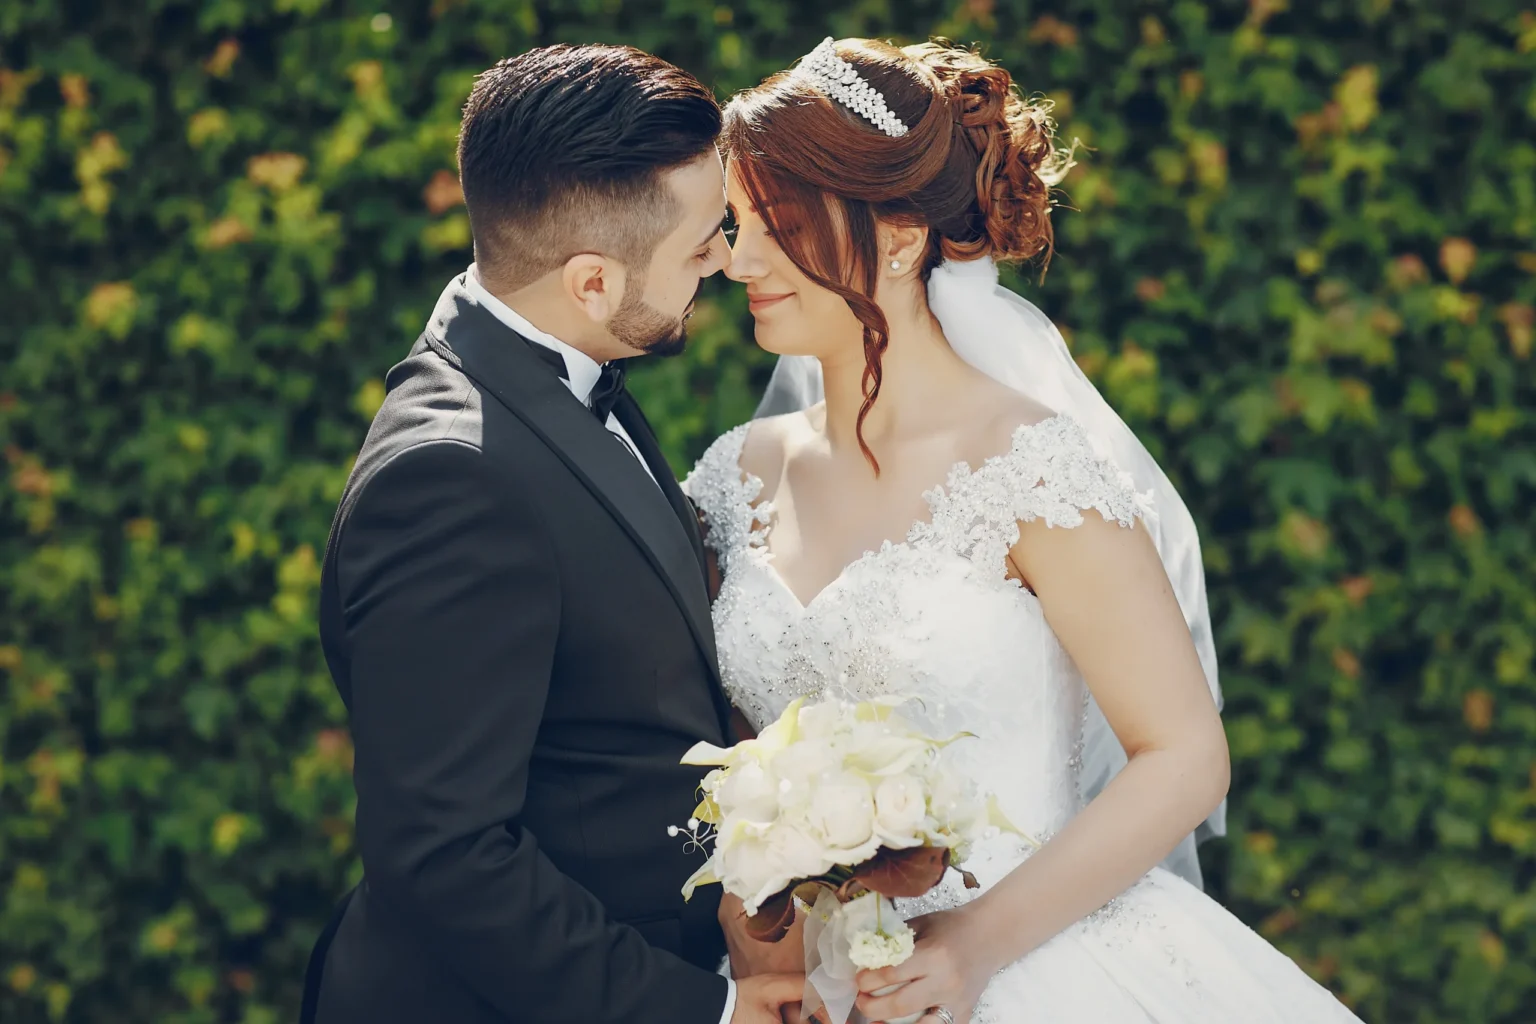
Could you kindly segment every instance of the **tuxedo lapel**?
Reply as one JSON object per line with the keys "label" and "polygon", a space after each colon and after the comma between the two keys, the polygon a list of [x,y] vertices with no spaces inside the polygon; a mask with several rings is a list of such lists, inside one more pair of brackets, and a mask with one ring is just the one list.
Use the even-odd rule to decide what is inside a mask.
{"label": "tuxedo lapel", "polygon": [[[444,290],[425,335],[426,343],[514,413],[555,452],[636,543],[664,581],[682,611],[718,682],[717,656],[706,588],[694,544],[669,496],[625,448],[533,353],[528,342],[475,302],[463,286],[462,276]],[[663,461],[658,476],[678,488]],[[656,442],[645,432],[653,449]]]}
{"label": "tuxedo lapel", "polygon": [[702,571],[706,565],[705,555],[699,528],[697,513],[677,482],[648,421],[633,396],[626,391],[614,408],[614,414],[626,431],[651,470],[654,477],[683,526]]}

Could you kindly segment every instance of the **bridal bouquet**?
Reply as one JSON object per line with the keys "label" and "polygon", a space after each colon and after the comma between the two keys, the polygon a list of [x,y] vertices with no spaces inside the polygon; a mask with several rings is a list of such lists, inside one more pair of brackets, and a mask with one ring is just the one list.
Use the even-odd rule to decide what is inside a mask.
{"label": "bridal bouquet", "polygon": [[[712,845],[708,860],[683,886],[685,900],[700,885],[718,883],[744,901],[752,937],[769,942],[782,940],[795,921],[797,901],[810,909],[805,931],[807,980],[835,1024],[846,1024],[857,992],[853,979],[859,969],[893,966],[912,956],[914,935],[890,900],[927,894],[953,867],[969,889],[979,885],[961,866],[975,841],[1011,828],[991,800],[945,765],[939,753],[966,733],[940,740],[925,735],[897,712],[905,700],[890,698],[855,704],[833,701],[807,704],[802,697],[757,737],[725,749],[704,742],[691,749],[681,763],[715,767],[702,779],[703,798],[686,828],[695,843]],[[807,992],[806,1013],[815,1010]]]}

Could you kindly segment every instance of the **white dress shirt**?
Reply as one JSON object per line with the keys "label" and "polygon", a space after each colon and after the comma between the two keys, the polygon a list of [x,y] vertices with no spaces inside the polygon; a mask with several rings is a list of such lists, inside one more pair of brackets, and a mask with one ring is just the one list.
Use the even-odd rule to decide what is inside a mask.
{"label": "white dress shirt", "polygon": [[[477,302],[510,328],[529,341],[555,351],[563,357],[567,372],[564,384],[581,404],[590,406],[589,397],[600,376],[602,367],[587,355],[536,327],[486,289],[480,279],[477,268],[472,263],[466,276],[467,289]],[[605,425],[609,431],[617,436],[654,481],[655,476],[618,419],[611,412]],[[733,980],[727,977],[728,990],[720,1024],[730,1024],[736,1000],[736,988]]]}
{"label": "white dress shirt", "polygon": [[[506,325],[531,342],[554,351],[562,356],[566,369],[565,385],[577,400],[590,407],[590,395],[602,372],[602,366],[584,353],[536,327],[486,289],[480,279],[477,268],[472,264],[466,276],[467,289],[476,301]],[[611,412],[605,424],[608,430],[618,437],[654,481],[654,475],[621,423]]]}

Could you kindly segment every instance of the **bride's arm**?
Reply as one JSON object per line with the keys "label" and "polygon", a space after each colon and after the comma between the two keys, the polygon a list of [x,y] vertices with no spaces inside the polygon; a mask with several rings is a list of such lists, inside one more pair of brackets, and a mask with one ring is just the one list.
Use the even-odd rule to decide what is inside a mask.
{"label": "bride's arm", "polygon": [[970,1010],[990,976],[1120,894],[1163,859],[1225,797],[1230,771],[1224,732],[1186,624],[1150,537],[1140,522],[1131,530],[1086,511],[1081,527],[1052,529],[1038,520],[1025,524],[1009,559],[1039,597],[1049,623],[1076,664],[1129,757],[1129,763],[1090,804],[1038,852],[978,898],[931,927],[929,963],[918,963],[923,950],[902,966],[860,977],[865,993],[905,979],[914,983],[883,1000],[864,996],[859,1007],[874,1020],[896,1017],[951,1000]]}

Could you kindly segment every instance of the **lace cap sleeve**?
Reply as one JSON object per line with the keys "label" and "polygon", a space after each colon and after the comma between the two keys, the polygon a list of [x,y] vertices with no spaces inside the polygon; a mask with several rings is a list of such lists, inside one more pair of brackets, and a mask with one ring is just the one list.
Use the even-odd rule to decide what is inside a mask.
{"label": "lace cap sleeve", "polygon": [[753,503],[761,490],[761,481],[742,471],[739,462],[750,424],[742,424],[721,436],[706,450],[682,484],[682,489],[699,511],[707,528],[704,542],[724,559],[729,559],[731,552],[759,542],[761,529],[756,523],[764,514],[763,508],[754,508]]}
{"label": "lace cap sleeve", "polygon": [[1095,510],[1106,520],[1130,528],[1138,517],[1152,517],[1150,495],[1137,493],[1132,478],[1104,455],[1081,425],[1069,416],[1060,415],[1015,429],[1009,451],[989,459],[975,470],[963,463],[952,472],[945,486],[925,494],[933,514],[929,522],[916,525],[910,538],[914,543],[941,545],[979,562],[1001,564],[1019,537],[1018,523],[1042,519],[1051,527],[1072,528],[1083,524],[1085,510]]}

